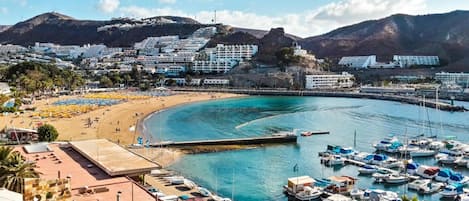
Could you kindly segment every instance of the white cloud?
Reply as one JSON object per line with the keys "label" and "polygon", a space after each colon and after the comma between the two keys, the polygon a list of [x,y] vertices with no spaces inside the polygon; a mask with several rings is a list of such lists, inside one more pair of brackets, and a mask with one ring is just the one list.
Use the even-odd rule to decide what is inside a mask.
{"label": "white cloud", "polygon": [[97,4],[98,9],[106,13],[111,13],[115,11],[119,6],[120,2],[119,0],[99,0],[98,5]]}
{"label": "white cloud", "polygon": [[176,0],[159,0],[160,3],[167,4],[172,4],[176,3]]}
{"label": "white cloud", "polygon": [[[385,17],[395,13],[416,14],[424,13],[426,9],[426,0],[342,0],[342,1],[330,3],[318,8],[296,13],[286,14],[279,16],[273,16],[261,15],[250,12],[227,10],[217,10],[217,22],[237,27],[268,30],[275,27],[284,27],[286,32],[303,37],[313,36],[327,32],[339,27],[371,19],[375,19]],[[188,17],[194,18],[200,22],[205,23],[211,23],[214,16],[213,11],[200,11],[196,13],[187,13],[181,10],[170,8],[146,8],[134,6],[129,6],[120,8],[121,14],[125,16],[136,17],[151,17],[161,15],[170,15]]]}

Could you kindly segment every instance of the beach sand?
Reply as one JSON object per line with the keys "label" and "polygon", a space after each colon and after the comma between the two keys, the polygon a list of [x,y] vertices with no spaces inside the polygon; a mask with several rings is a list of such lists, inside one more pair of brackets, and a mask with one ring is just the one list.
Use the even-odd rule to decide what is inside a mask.
{"label": "beach sand", "polygon": [[[34,127],[39,123],[47,123],[55,126],[59,133],[58,140],[65,141],[83,140],[88,139],[105,138],[124,146],[136,143],[136,138],[140,135],[139,130],[132,131],[131,127],[137,128],[137,123],[142,121],[147,116],[153,113],[170,107],[193,102],[211,100],[225,98],[238,97],[243,95],[216,93],[178,93],[172,96],[156,97],[144,100],[131,100],[118,104],[110,106],[106,106],[96,110],[69,118],[46,118],[30,117],[33,112],[27,112],[17,115],[0,116],[0,124],[8,127],[25,128],[30,128]],[[55,101],[76,98],[78,96],[64,96],[59,98],[50,98],[46,100],[38,100],[33,105],[39,110],[48,107]],[[169,153],[169,156],[157,158],[176,158],[174,153]],[[87,124],[88,119],[94,120],[90,128]],[[163,161],[155,161],[164,164],[164,166],[168,164]],[[168,153],[162,152],[163,155]]]}

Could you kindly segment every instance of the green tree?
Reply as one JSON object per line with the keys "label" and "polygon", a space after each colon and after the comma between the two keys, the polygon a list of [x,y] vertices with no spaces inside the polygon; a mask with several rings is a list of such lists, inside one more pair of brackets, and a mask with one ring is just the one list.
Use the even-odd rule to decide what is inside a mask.
{"label": "green tree", "polygon": [[49,142],[54,141],[57,139],[59,134],[58,133],[54,126],[53,126],[49,124],[45,124],[38,128],[39,141],[45,141]]}
{"label": "green tree", "polygon": [[185,79],[185,85],[191,85],[192,80],[192,76],[188,74],[186,74]]}
{"label": "green tree", "polygon": [[300,57],[294,55],[294,49],[289,47],[285,47],[276,52],[275,55],[277,57],[278,63],[279,66],[282,67],[288,66],[293,63],[298,63],[300,59]]}
{"label": "green tree", "polygon": [[23,193],[24,189],[24,178],[38,178],[40,173],[35,171],[32,163],[26,162],[24,157],[18,152],[14,152],[12,147],[1,146],[0,149],[0,186],[19,193]]}
{"label": "green tree", "polygon": [[99,82],[100,86],[104,87],[109,88],[113,86],[113,82],[106,76],[102,76]]}

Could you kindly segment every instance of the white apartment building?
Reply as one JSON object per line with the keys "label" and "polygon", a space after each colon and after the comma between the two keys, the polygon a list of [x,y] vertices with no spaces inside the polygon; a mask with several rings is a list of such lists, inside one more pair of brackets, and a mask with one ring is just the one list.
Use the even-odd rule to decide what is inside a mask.
{"label": "white apartment building", "polygon": [[237,62],[233,60],[217,60],[213,61],[194,61],[192,69],[194,70],[192,71],[201,71],[204,73],[213,73],[211,72],[220,73],[224,73],[228,72],[232,68],[237,65]]}
{"label": "white apartment building", "polygon": [[22,52],[26,52],[27,50],[27,48],[17,45],[8,44],[6,45],[1,45],[0,43],[0,54],[5,54],[10,53],[12,54]]}
{"label": "white apartment building", "polygon": [[342,66],[353,68],[367,68],[376,64],[376,55],[370,55],[368,56],[352,56],[342,57],[338,64]]}
{"label": "white apartment building", "polygon": [[435,79],[441,82],[442,84],[447,85],[459,85],[465,87],[469,87],[469,73],[453,73],[445,72],[435,73]]}
{"label": "white apartment building", "polygon": [[189,84],[186,83],[186,79],[184,78],[166,78],[165,81],[166,82],[170,79],[174,80],[177,85],[183,85],[200,86],[201,84],[201,79],[193,78]]}
{"label": "white apartment building", "polygon": [[210,60],[233,60],[240,61],[251,60],[254,54],[255,55],[258,51],[258,46],[256,45],[230,45],[218,44],[210,53]]}
{"label": "white apartment building", "polygon": [[203,82],[204,85],[229,85],[230,83],[231,82],[227,79],[204,79]]}
{"label": "white apartment building", "polygon": [[310,75],[306,75],[306,80],[305,87],[306,89],[325,88],[349,88],[353,86],[354,82],[354,77],[353,75],[346,72],[342,72],[342,74],[330,74]]}
{"label": "white apartment building", "polygon": [[438,56],[419,56],[399,55],[395,55],[394,54],[393,59],[396,64],[402,68],[404,68],[412,66],[436,66],[440,64]]}

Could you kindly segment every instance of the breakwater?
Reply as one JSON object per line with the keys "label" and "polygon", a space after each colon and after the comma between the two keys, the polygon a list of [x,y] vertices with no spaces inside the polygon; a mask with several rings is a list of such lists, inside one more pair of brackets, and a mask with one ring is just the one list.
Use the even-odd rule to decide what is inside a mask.
{"label": "breakwater", "polygon": [[387,94],[357,93],[359,92],[342,92],[336,91],[332,92],[316,91],[288,90],[275,90],[271,89],[267,90],[245,89],[226,89],[204,88],[176,88],[175,91],[194,92],[209,92],[226,93],[230,93],[252,95],[259,95],[282,96],[306,96],[329,97],[358,98],[375,99],[401,102],[411,104],[420,105],[424,105],[425,107],[436,108],[446,111],[460,112],[469,111],[469,110],[461,106],[456,106],[449,104],[441,102],[437,102],[433,100],[427,100],[423,101],[422,99],[412,96],[393,95]]}
{"label": "breakwater", "polygon": [[251,145],[268,144],[291,143],[297,143],[297,135],[283,135],[281,136],[268,136],[260,137],[244,138],[230,139],[208,140],[189,141],[181,142],[164,142],[160,143],[150,144],[151,147],[176,147],[199,146],[222,145]]}

